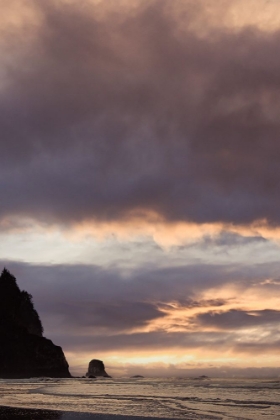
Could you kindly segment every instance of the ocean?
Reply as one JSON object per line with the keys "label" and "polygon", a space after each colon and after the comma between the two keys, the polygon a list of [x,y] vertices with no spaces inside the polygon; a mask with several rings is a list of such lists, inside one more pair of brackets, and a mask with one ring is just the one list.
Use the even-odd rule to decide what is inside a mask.
{"label": "ocean", "polygon": [[[0,406],[53,410],[57,410],[59,420],[82,418],[89,418],[89,413],[108,415],[122,415],[130,418],[139,416],[153,418],[205,420],[237,420],[271,420],[280,419],[280,379],[211,379],[163,378],[115,378],[81,379],[76,378],[68,379],[36,378],[25,380],[0,380]],[[88,413],[79,417],[78,413]]]}

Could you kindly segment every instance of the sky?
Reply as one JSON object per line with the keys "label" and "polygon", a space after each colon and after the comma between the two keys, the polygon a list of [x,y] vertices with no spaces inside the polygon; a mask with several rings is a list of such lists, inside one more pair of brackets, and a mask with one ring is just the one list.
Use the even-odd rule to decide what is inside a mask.
{"label": "sky", "polygon": [[147,376],[188,376],[202,374],[217,376],[261,376],[280,375],[280,88],[280,2],[276,0],[49,0],[0,0],[0,263],[16,276],[19,286],[32,294],[47,337],[63,348],[73,375],[85,375],[90,359],[102,359],[108,373],[114,376],[141,374]]}

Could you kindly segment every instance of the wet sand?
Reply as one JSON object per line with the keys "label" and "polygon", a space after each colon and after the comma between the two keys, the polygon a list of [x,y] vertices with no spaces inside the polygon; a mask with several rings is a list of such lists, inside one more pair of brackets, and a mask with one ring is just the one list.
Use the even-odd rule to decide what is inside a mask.
{"label": "wet sand", "polygon": [[171,419],[150,417],[128,416],[113,415],[101,414],[81,413],[77,412],[68,412],[47,410],[6,407],[0,406],[0,420],[169,420]]}

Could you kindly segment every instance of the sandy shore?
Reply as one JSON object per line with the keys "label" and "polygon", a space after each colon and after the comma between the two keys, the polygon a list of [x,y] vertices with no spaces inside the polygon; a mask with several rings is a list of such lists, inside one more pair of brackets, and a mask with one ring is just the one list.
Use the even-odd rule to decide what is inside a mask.
{"label": "sandy shore", "polygon": [[127,416],[114,415],[100,414],[82,413],[76,412],[67,412],[46,410],[32,409],[19,408],[7,407],[0,406],[0,420],[171,420],[169,419],[151,417]]}

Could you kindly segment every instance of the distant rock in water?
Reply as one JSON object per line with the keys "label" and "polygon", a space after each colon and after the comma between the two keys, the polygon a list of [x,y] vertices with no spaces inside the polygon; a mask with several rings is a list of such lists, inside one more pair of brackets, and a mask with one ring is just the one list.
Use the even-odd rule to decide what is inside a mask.
{"label": "distant rock in water", "polygon": [[0,378],[24,378],[44,376],[53,377],[71,377],[68,368],[68,364],[61,347],[54,345],[51,340],[43,337],[43,329],[41,321],[38,314],[33,305],[32,297],[28,292],[20,290],[13,275],[8,270],[4,269],[0,277]]}
{"label": "distant rock in water", "polygon": [[144,378],[144,376],[140,375],[134,375],[129,378]]}
{"label": "distant rock in water", "polygon": [[88,371],[86,374],[86,377],[90,378],[95,377],[106,377],[110,378],[112,376],[110,376],[106,373],[104,364],[101,360],[92,359],[89,364]]}

